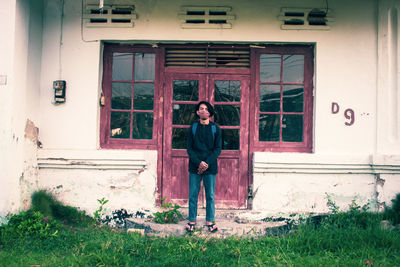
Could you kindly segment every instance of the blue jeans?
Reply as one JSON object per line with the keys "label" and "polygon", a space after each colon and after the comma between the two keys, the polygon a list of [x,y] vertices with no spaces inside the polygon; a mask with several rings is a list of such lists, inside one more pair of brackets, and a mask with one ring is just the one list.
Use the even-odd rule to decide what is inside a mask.
{"label": "blue jeans", "polygon": [[214,222],[215,208],[215,183],[216,175],[212,174],[200,175],[192,173],[189,173],[189,215],[188,220],[191,222],[195,222],[197,217],[197,211],[198,197],[200,189],[200,183],[203,178],[203,184],[205,189],[206,197],[206,221],[210,222]]}

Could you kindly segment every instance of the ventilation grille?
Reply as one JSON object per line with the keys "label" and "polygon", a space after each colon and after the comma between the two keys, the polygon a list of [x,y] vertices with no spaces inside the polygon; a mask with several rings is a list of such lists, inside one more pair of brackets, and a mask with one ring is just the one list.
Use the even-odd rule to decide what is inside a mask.
{"label": "ventilation grille", "polygon": [[110,27],[119,28],[134,27],[133,19],[134,21],[137,17],[136,13],[134,12],[135,8],[134,6],[105,6],[101,8],[97,5],[87,5],[83,18],[85,21],[85,27],[105,27],[112,28]]}
{"label": "ventilation grille", "polygon": [[282,8],[279,18],[282,22],[281,29],[286,30],[330,30],[330,24],[335,20],[331,17],[332,11],[328,9],[304,8]]}
{"label": "ventilation grille", "polygon": [[166,48],[165,59],[165,67],[189,67],[212,68],[250,68],[250,51],[249,47],[239,47],[220,48],[214,47],[186,48]]}
{"label": "ventilation grille", "polygon": [[231,7],[209,7],[187,6],[183,6],[178,16],[181,21],[181,27],[185,29],[191,28],[192,29],[228,29],[232,28],[232,22],[235,18],[235,16],[231,14]]}

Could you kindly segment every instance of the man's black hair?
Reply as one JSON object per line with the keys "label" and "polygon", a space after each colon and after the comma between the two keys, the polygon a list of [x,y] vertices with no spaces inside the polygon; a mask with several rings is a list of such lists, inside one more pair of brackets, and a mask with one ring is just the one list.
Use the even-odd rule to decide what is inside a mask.
{"label": "man's black hair", "polygon": [[195,112],[196,116],[198,116],[196,112],[199,110],[201,104],[202,104],[206,105],[209,113],[210,113],[210,117],[212,117],[215,113],[213,106],[208,102],[206,101],[202,101],[200,102],[196,105]]}

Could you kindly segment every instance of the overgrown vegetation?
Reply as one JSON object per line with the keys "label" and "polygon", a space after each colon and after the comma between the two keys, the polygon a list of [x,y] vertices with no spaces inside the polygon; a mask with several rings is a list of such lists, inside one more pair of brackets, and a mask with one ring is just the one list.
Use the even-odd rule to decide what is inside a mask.
{"label": "overgrown vegetation", "polygon": [[[191,236],[162,238],[134,234],[99,225],[84,227],[78,223],[74,225],[66,222],[76,221],[64,218],[58,220],[52,211],[53,220],[39,212],[31,211],[29,215],[22,213],[11,217],[8,225],[0,228],[0,266],[30,266],[34,265],[47,266],[400,266],[400,229],[385,230],[380,227],[380,222],[385,214],[368,212],[354,202],[348,212],[337,210],[329,216],[323,217],[318,222],[307,220],[288,233],[277,236],[268,236],[257,238],[241,238],[233,237],[225,239],[207,238],[199,238]],[[60,225],[56,227],[48,226],[45,235],[39,238],[33,234],[41,231],[35,229],[46,229],[45,223],[52,220]],[[28,230],[29,235],[19,234],[17,228],[22,225],[35,225],[35,222],[43,226],[35,228],[21,227]],[[36,219],[28,223],[32,217]]]}
{"label": "overgrown vegetation", "polygon": [[93,224],[94,222],[93,218],[87,215],[86,215],[84,211],[80,211],[74,207],[64,205],[57,200],[49,193],[44,190],[33,192],[32,199],[32,211],[40,212],[44,216],[50,219],[55,219],[65,224],[73,225],[88,226]]}
{"label": "overgrown vegetation", "polygon": [[182,220],[184,219],[180,211],[179,210],[181,207],[179,205],[170,203],[165,201],[165,198],[161,198],[161,206],[163,210],[162,212],[157,212],[153,214],[154,216],[154,221],[161,224],[168,223],[177,223]]}
{"label": "overgrown vegetation", "polygon": [[7,238],[24,238],[22,237],[35,238],[45,239],[47,238],[56,237],[61,227],[61,225],[54,220],[48,217],[46,217],[39,212],[28,210],[17,215],[13,215],[6,226],[2,227],[1,235],[2,239],[6,237]]}
{"label": "overgrown vegetation", "polygon": [[345,228],[348,229],[356,228],[359,229],[366,229],[375,225],[379,225],[379,224],[382,219],[382,215],[377,213],[368,211],[368,204],[361,206],[357,204],[353,199],[347,211],[341,211],[334,201],[332,201],[331,197],[327,195],[327,205],[331,212],[331,215],[324,219],[322,222],[323,225],[330,225],[336,228],[341,229]]}
{"label": "overgrown vegetation", "polygon": [[385,210],[384,214],[383,214],[385,219],[389,220],[394,224],[392,225],[396,225],[400,224],[400,193],[398,194],[397,194],[395,199],[392,200],[392,206],[390,207],[386,207]]}

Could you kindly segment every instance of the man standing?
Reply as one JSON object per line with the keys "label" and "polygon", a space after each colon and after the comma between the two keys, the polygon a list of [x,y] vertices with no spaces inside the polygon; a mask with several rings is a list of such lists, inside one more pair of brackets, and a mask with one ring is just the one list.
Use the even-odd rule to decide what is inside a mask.
{"label": "man standing", "polygon": [[200,101],[196,107],[196,115],[200,118],[189,129],[187,135],[187,152],[189,156],[189,212],[188,223],[185,228],[189,232],[193,232],[196,224],[197,212],[197,202],[200,189],[200,185],[202,178],[206,196],[206,224],[210,232],[216,232],[218,229],[215,223],[215,181],[218,170],[217,159],[221,152],[222,145],[221,130],[214,122],[210,121],[210,117],[214,116],[214,110],[211,104],[205,101]]}

